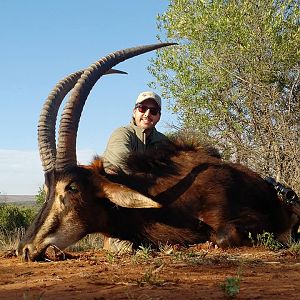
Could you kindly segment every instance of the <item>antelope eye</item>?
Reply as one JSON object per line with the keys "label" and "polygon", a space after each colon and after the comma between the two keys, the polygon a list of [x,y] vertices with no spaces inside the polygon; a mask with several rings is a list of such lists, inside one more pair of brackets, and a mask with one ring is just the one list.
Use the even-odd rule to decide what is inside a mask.
{"label": "antelope eye", "polygon": [[67,188],[67,190],[73,193],[75,193],[79,192],[79,190],[78,185],[74,182],[70,184],[69,184]]}

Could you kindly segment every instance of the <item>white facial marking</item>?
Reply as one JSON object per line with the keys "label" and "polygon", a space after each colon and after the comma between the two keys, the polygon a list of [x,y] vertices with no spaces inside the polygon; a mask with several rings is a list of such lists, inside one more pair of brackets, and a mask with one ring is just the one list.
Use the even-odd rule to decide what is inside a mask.
{"label": "white facial marking", "polygon": [[[47,185],[45,184],[44,183],[43,188],[45,195],[46,196],[48,195],[49,189]],[[44,201],[46,201],[46,197],[45,197]]]}
{"label": "white facial marking", "polygon": [[53,240],[54,237],[49,237],[45,239],[45,236],[47,236],[49,230],[53,225],[53,220],[54,222],[56,216],[63,211],[64,207],[63,203],[60,198],[63,198],[65,194],[65,188],[68,183],[69,182],[63,181],[59,181],[56,185],[55,194],[55,198],[51,207],[48,215],[45,220],[43,224],[39,229],[34,239],[33,243],[40,246],[42,249],[44,244],[45,245],[46,245]]}

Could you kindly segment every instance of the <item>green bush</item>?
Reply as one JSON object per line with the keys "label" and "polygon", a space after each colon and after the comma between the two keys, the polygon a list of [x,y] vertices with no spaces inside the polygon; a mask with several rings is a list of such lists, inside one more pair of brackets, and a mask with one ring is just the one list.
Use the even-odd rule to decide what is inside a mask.
{"label": "green bush", "polygon": [[283,248],[283,244],[276,240],[273,233],[271,233],[263,231],[263,233],[262,234],[258,234],[256,235],[256,239],[253,238],[251,233],[249,232],[248,236],[249,238],[252,242],[252,244],[258,246],[275,251],[279,250],[279,249]]}
{"label": "green bush", "polygon": [[240,290],[240,277],[238,276],[236,277],[232,277],[226,278],[224,283],[222,285],[221,283],[221,288],[222,288],[226,296],[230,298],[235,298],[238,294]]}
{"label": "green bush", "polygon": [[46,195],[45,190],[41,187],[39,187],[39,190],[37,195],[35,195],[35,199],[37,204],[40,206],[42,206],[45,201]]}
{"label": "green bush", "polygon": [[12,232],[13,231],[17,228],[27,228],[33,220],[37,212],[36,208],[30,207],[25,207],[14,205],[6,204],[2,204],[4,205],[0,205],[0,230],[8,232]]}

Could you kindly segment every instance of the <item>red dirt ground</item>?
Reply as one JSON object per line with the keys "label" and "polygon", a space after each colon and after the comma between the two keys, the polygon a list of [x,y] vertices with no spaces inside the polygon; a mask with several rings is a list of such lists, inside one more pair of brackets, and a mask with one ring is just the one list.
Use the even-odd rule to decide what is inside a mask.
{"label": "red dirt ground", "polygon": [[230,250],[211,249],[197,246],[187,249],[174,249],[163,252],[153,252],[149,255],[140,251],[134,255],[126,255],[118,256],[110,254],[102,250],[91,252],[68,254],[69,259],[49,262],[23,262],[17,257],[3,253],[0,258],[0,299],[127,299],[211,299],[223,299],[230,298],[222,287],[228,279],[233,278],[241,280],[236,285],[239,290],[235,299],[300,299],[300,256],[287,250],[276,252],[258,248],[245,248]]}

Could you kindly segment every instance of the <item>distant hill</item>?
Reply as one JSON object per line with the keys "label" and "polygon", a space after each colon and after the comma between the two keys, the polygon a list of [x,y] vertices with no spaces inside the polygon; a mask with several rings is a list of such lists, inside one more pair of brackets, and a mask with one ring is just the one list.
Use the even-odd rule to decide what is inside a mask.
{"label": "distant hill", "polygon": [[33,195],[6,195],[0,194],[0,204],[4,203],[8,203],[10,204],[14,203],[21,204],[34,204],[36,203],[35,196]]}

